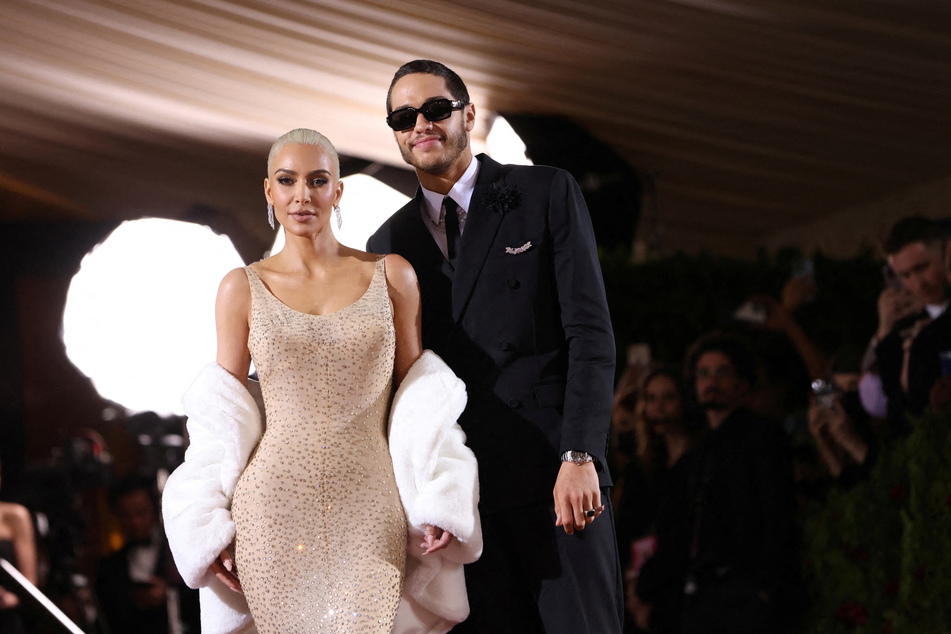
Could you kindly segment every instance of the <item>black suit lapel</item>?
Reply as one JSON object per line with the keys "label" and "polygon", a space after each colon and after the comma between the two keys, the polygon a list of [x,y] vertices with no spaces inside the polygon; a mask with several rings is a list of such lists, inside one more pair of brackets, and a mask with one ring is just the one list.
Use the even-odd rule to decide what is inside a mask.
{"label": "black suit lapel", "polygon": [[463,314],[490,249],[494,241],[502,220],[502,215],[486,208],[492,184],[503,177],[502,165],[486,156],[481,155],[476,159],[481,161],[480,171],[471,199],[463,233],[460,243],[460,252],[456,259],[455,271],[452,290],[452,309],[453,319],[458,322]]}

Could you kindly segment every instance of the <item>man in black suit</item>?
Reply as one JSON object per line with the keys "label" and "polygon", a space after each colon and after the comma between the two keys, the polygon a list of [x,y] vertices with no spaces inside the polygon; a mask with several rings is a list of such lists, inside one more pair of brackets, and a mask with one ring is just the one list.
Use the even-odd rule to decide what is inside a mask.
{"label": "man in black suit", "polygon": [[166,634],[170,632],[197,633],[200,627],[198,591],[188,588],[182,580],[176,568],[159,520],[159,507],[153,478],[129,473],[111,487],[109,501],[125,540],[123,547],[100,562],[97,581],[97,594],[108,632],[135,632],[139,634]]}
{"label": "man in black suit", "polygon": [[697,341],[689,352],[686,366],[694,382],[697,404],[702,408],[709,431],[686,460],[681,478],[673,483],[657,522],[658,550],[644,565],[637,590],[646,600],[659,601],[666,608],[653,623],[652,631],[690,634],[781,633],[795,631],[794,613],[801,607],[802,592],[797,553],[795,489],[790,451],[785,433],[777,422],[756,415],[744,406],[758,377],[756,359],[747,345],[735,336],[712,334]]}
{"label": "man in black suit", "polygon": [[908,427],[904,417],[905,413],[920,414],[927,405],[931,388],[941,375],[939,353],[951,349],[951,311],[947,310],[951,289],[946,273],[944,258],[946,237],[937,221],[919,217],[909,217],[898,222],[891,230],[884,244],[888,266],[900,284],[885,290],[879,300],[879,328],[873,340],[879,373],[888,402],[888,420],[890,428],[896,432],[908,431]]}
{"label": "man in black suit", "polygon": [[413,264],[421,286],[423,344],[442,356],[467,385],[469,402],[460,422],[479,461],[481,508],[485,545],[482,559],[465,570],[472,614],[453,632],[561,632],[611,634],[621,631],[621,583],[608,490],[610,482],[605,455],[609,425],[615,355],[614,341],[590,219],[578,185],[565,171],[548,167],[501,165],[483,154],[473,158],[468,139],[476,114],[464,83],[453,71],[435,61],[417,60],[398,69],[387,95],[387,119],[405,161],[415,167],[421,186],[414,199],[398,211],[370,238],[367,249],[379,253],[397,252]]}

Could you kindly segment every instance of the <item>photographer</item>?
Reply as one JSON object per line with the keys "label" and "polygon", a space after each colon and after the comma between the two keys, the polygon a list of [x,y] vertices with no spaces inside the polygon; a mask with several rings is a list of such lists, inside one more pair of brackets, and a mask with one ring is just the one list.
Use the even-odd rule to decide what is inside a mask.
{"label": "photographer", "polygon": [[97,591],[102,611],[110,632],[138,632],[142,634],[165,634],[169,632],[199,632],[197,591],[186,588],[175,566],[159,519],[157,496],[152,477],[130,474],[117,481],[110,490],[109,503],[116,516],[125,541],[124,547],[101,561],[97,583]]}

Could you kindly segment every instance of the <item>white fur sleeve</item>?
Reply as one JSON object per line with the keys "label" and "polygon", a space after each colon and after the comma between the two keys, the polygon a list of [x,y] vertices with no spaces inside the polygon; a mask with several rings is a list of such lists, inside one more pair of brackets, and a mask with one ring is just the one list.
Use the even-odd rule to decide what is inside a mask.
{"label": "white fur sleeve", "polygon": [[262,422],[258,407],[248,390],[236,379],[219,365],[210,363],[199,374],[183,398],[189,439],[184,462],[169,477],[163,492],[163,515],[169,543],[178,569],[186,583],[194,588],[208,585],[214,577],[207,571],[210,565],[234,539],[234,527],[231,517],[230,507],[235,485],[262,433]]}
{"label": "white fur sleeve", "polygon": [[457,539],[442,554],[445,558],[463,563],[475,561],[481,553],[482,545],[481,527],[478,509],[478,471],[475,456],[465,444],[466,436],[457,421],[466,405],[465,385],[435,353],[426,350],[408,372],[394,398],[391,415],[390,446],[397,483],[412,533],[420,534],[425,524],[437,526],[452,533]]}

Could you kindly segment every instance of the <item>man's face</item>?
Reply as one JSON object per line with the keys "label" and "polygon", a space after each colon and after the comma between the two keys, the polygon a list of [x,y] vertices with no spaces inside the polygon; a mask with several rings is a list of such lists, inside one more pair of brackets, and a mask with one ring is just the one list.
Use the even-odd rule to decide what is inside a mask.
{"label": "man's face", "polygon": [[946,300],[948,283],[944,268],[943,255],[939,250],[928,248],[923,242],[916,242],[908,245],[893,255],[888,257],[888,264],[898,276],[904,287],[912,293],[917,299],[926,304],[941,304]]}
{"label": "man's face", "polygon": [[739,376],[729,357],[721,352],[715,351],[709,351],[702,354],[699,358],[694,369],[697,398],[700,405],[707,409],[718,410],[731,410],[739,406],[749,387],[748,382]]}
{"label": "man's face", "polygon": [[136,489],[119,498],[116,505],[116,513],[120,528],[126,540],[134,542],[147,542],[151,536],[151,531],[156,519],[153,503],[147,492],[140,489]]}
{"label": "man's face", "polygon": [[[474,123],[474,108],[471,104],[452,112],[450,118],[432,123],[418,113],[415,126],[407,130],[393,132],[404,160],[418,170],[431,175],[442,175],[463,161],[467,166],[471,155],[468,147],[469,135]],[[391,94],[391,111],[406,107],[418,108],[435,99],[455,99],[449,92],[443,79],[437,76],[423,73],[417,73],[403,76],[393,87]]]}

